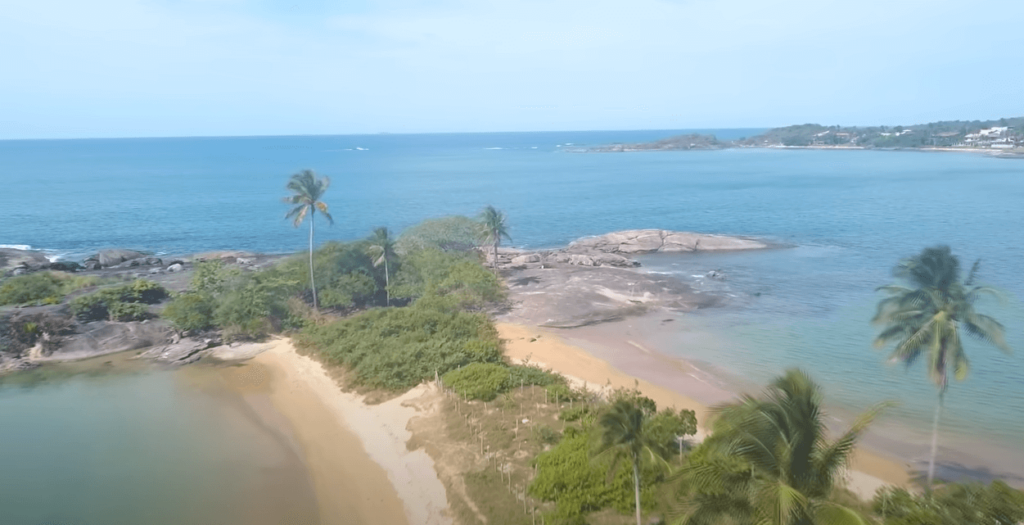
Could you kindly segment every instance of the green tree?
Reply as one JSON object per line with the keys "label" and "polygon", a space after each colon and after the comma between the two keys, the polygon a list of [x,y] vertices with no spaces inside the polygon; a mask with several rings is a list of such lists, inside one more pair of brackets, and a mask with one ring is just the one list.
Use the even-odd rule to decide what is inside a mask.
{"label": "green tree", "polygon": [[896,344],[889,360],[910,366],[923,356],[927,359],[927,372],[938,388],[939,398],[935,411],[926,488],[930,490],[934,474],[938,440],[938,431],[944,397],[948,386],[948,372],[952,369],[957,380],[965,379],[970,366],[962,344],[961,329],[969,335],[987,342],[1008,353],[1010,349],[1005,340],[1003,326],[993,318],[975,311],[974,304],[984,295],[1000,295],[993,288],[973,285],[981,261],[975,262],[966,280],[961,280],[959,260],[946,245],[924,249],[919,255],[901,261],[894,270],[894,276],[910,286],[890,285],[878,288],[889,296],[879,302],[876,315],[871,322],[884,327],[874,341],[876,347],[883,348],[891,343]]}
{"label": "green tree", "polygon": [[625,457],[632,463],[637,525],[641,525],[641,493],[640,464],[642,457],[646,455],[657,461],[663,461],[662,457],[665,455],[664,444],[653,440],[644,427],[650,413],[637,403],[627,399],[619,399],[598,419],[601,430],[598,454],[610,453],[617,460]]}
{"label": "green tree", "polygon": [[391,236],[387,227],[379,227],[374,229],[373,233],[370,238],[371,245],[368,249],[373,260],[373,265],[377,267],[383,264],[385,271],[385,280],[386,304],[390,307],[390,282],[389,261],[396,257],[395,250],[395,239]]}
{"label": "green tree", "polygon": [[312,170],[303,170],[292,175],[286,187],[293,195],[284,198],[284,202],[293,205],[284,218],[292,219],[295,227],[299,227],[308,214],[310,227],[309,242],[310,285],[312,292],[313,308],[317,308],[317,295],[313,271],[314,216],[317,210],[322,213],[329,224],[333,224],[333,219],[328,210],[328,206],[321,199],[328,188],[331,180],[327,177],[318,178]]}
{"label": "green tree", "polygon": [[864,520],[854,511],[831,501],[830,497],[837,482],[844,474],[857,440],[882,407],[878,407],[860,416],[848,431],[833,441],[827,440],[820,388],[802,371],[790,370],[770,384],[761,399],[746,395],[741,402],[716,408],[712,437],[695,450],[683,472],[690,491],[682,505],[679,523],[700,524],[720,523],[727,519],[732,522],[780,525],[845,524],[864,524]]}
{"label": "green tree", "polygon": [[511,241],[511,239],[507,231],[506,217],[504,213],[489,205],[484,208],[480,214],[479,219],[481,227],[481,240],[482,242],[493,246],[493,258],[492,265],[496,269],[497,261],[497,250],[503,237]]}

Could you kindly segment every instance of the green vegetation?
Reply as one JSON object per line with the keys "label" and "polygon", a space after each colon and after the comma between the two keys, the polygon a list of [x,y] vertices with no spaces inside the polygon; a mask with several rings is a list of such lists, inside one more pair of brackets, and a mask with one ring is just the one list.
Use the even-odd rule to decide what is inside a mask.
{"label": "green vegetation", "polygon": [[489,205],[481,211],[479,220],[482,230],[480,236],[481,242],[493,246],[493,256],[492,265],[496,269],[497,261],[497,250],[503,237],[512,241],[507,231],[506,217],[504,213]]}
{"label": "green vegetation", "polygon": [[79,319],[86,322],[102,320],[121,321],[137,321],[144,320],[150,317],[146,305],[159,303],[169,295],[166,289],[154,282],[142,279],[137,279],[129,284],[100,290],[91,294],[75,298],[70,303],[71,313]]}
{"label": "green vegetation", "polygon": [[100,284],[101,280],[96,277],[82,277],[60,272],[44,271],[8,278],[0,283],[0,306],[7,305],[27,305],[56,304],[60,303],[64,296],[75,291]]}
{"label": "green vegetation", "polygon": [[413,300],[430,295],[450,297],[458,308],[478,310],[488,305],[500,302],[505,299],[504,286],[498,278],[481,267],[479,256],[471,252],[443,252],[436,249],[429,248],[407,254],[403,257],[392,288],[392,297]]}
{"label": "green vegetation", "polygon": [[852,427],[835,440],[827,440],[820,388],[802,371],[790,370],[784,375],[774,380],[761,398],[747,396],[739,403],[719,408],[712,435],[694,451],[683,473],[687,491],[681,502],[682,516],[678,522],[692,525],[728,522],[788,525],[819,523],[860,524],[866,521],[857,511],[837,502],[832,496],[846,470],[857,440],[878,412],[880,407],[861,416]]}
{"label": "green vegetation", "polygon": [[507,392],[515,387],[534,386],[546,386],[556,384],[564,384],[564,378],[550,372],[534,367],[515,365],[510,366],[503,363],[482,363],[478,362],[447,373],[443,376],[444,384],[465,398],[486,401],[494,400],[499,394]]}
{"label": "green vegetation", "polygon": [[927,363],[927,372],[938,388],[939,398],[934,417],[931,452],[926,487],[931,486],[937,452],[938,430],[944,396],[948,385],[948,374],[951,368],[957,380],[964,380],[968,372],[968,361],[962,345],[961,328],[969,335],[990,343],[1006,353],[1011,352],[1005,340],[1003,326],[993,318],[975,311],[974,304],[984,295],[999,295],[993,288],[974,285],[980,262],[974,264],[966,280],[961,280],[959,261],[947,245],[924,249],[919,255],[900,261],[893,274],[910,286],[890,285],[879,288],[889,296],[880,302],[873,322],[884,327],[875,340],[876,347],[882,348],[892,343],[896,344],[890,359],[910,366],[924,356]]}
{"label": "green vegetation", "polygon": [[884,525],[1017,525],[1024,520],[1024,494],[1000,481],[996,481],[987,486],[978,483],[954,484],[938,487],[929,495],[925,496],[913,494],[901,488],[887,487],[879,490],[872,503],[873,510]]}
{"label": "green vegetation", "polygon": [[312,304],[314,309],[318,308],[317,293],[314,278],[313,248],[315,213],[320,210],[329,224],[333,224],[333,219],[328,210],[328,205],[320,200],[330,185],[330,181],[328,177],[317,178],[315,173],[310,170],[303,170],[291,176],[286,188],[292,192],[291,196],[284,198],[285,202],[293,206],[286,215],[285,219],[292,219],[295,227],[299,227],[308,214],[310,227],[309,242],[309,279],[312,296]]}
{"label": "green vegetation", "polygon": [[462,216],[452,216],[435,219],[429,219],[407,229],[401,234],[396,242],[396,251],[401,254],[406,254],[431,249],[446,252],[464,252],[469,251],[476,247],[480,234],[481,225],[472,219]]}

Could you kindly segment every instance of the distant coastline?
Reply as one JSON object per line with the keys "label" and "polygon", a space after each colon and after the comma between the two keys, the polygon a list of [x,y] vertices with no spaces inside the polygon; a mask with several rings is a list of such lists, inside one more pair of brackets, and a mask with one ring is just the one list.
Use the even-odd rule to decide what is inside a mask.
{"label": "distant coastline", "polygon": [[1024,117],[987,121],[948,121],[906,126],[844,127],[813,124],[797,125],[771,129],[754,137],[723,141],[711,134],[688,134],[671,136],[651,142],[609,144],[600,146],[567,150],[575,152],[626,152],[659,151],[714,150],[738,148],[855,150],[973,152],[1004,158],[1024,158]]}

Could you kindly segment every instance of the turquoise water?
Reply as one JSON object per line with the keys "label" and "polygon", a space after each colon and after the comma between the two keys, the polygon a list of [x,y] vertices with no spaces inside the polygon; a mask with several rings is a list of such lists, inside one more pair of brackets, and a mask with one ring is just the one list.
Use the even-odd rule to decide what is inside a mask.
{"label": "turquoise water", "polygon": [[0,378],[0,523],[14,525],[71,524],[115,525],[209,523],[236,525],[319,522],[316,502],[304,466],[285,437],[264,425],[237,396],[220,393],[211,382],[167,371],[95,372],[46,380],[18,375]]}
{"label": "turquoise water", "polygon": [[[657,228],[759,236],[785,244],[787,248],[753,253],[648,257],[645,267],[733,295],[733,308],[703,312],[692,318],[724,341],[715,348],[693,349],[663,341],[665,351],[701,359],[761,381],[794,364],[807,368],[824,383],[829,394],[857,409],[883,399],[899,399],[898,413],[927,423],[936,395],[921,369],[907,370],[884,366],[885,354],[871,349],[874,288],[890,282],[890,268],[901,258],[932,244],[949,243],[967,266],[982,258],[981,280],[1005,290],[1008,304],[983,304],[982,308],[1002,320],[1017,354],[1009,358],[984,345],[969,345],[973,369],[970,379],[951,388],[944,436],[951,439],[984,435],[1020,452],[1024,425],[1024,287],[1020,261],[1024,260],[1024,162],[977,155],[870,151],[742,150],[613,154],[566,153],[566,146],[649,140],[671,132],[548,133],[0,142],[0,210],[0,243],[29,245],[71,258],[109,245],[178,254],[219,248],[280,252],[302,249],[306,237],[282,220],[285,178],[297,169],[313,168],[334,179],[326,198],[338,224],[319,230],[319,240],[357,238],[380,224],[399,230],[426,218],[450,214],[473,214],[488,203],[508,212],[514,246],[555,247],[581,236],[631,228]],[[723,284],[694,278],[714,268],[730,276]],[[717,131],[723,139],[755,134],[754,130]]]}

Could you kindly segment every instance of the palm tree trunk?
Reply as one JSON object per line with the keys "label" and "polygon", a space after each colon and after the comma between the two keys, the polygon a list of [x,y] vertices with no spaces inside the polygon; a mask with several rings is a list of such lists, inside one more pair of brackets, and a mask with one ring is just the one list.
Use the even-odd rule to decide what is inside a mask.
{"label": "palm tree trunk", "polygon": [[386,286],[386,302],[387,306],[390,306],[390,302],[389,281],[389,277],[388,262],[385,254],[384,261],[385,268]]}
{"label": "palm tree trunk", "polygon": [[633,463],[634,482],[635,494],[636,516],[637,525],[642,525],[640,497],[640,483],[638,467],[638,462],[635,457]]}
{"label": "palm tree trunk", "polygon": [[311,213],[310,218],[309,254],[310,278],[314,311],[318,308],[317,296],[314,278],[313,251],[314,229],[314,223],[315,213]]}
{"label": "palm tree trunk", "polygon": [[497,252],[498,246],[498,242],[496,241],[493,245],[493,256],[492,265],[493,269],[497,270],[497,258],[498,254]]}
{"label": "palm tree trunk", "polygon": [[939,397],[939,401],[936,407],[933,424],[933,429],[931,445],[931,451],[929,463],[926,487],[926,491],[930,492],[931,490],[935,467],[935,462],[937,454],[938,438],[938,432],[941,413],[944,397],[944,392],[940,392]]}

